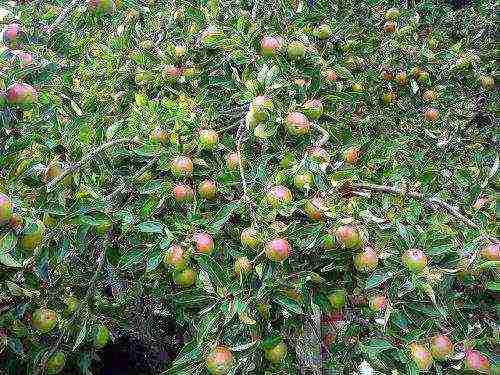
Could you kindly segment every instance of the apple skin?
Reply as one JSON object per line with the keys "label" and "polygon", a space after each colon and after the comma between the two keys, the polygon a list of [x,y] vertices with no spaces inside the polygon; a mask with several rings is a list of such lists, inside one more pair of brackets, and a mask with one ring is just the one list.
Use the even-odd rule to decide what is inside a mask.
{"label": "apple skin", "polygon": [[224,375],[228,373],[233,365],[234,359],[232,352],[227,348],[223,346],[218,346],[211,351],[208,355],[206,359],[206,367],[208,371],[211,375]]}
{"label": "apple skin", "polygon": [[270,241],[265,244],[265,251],[266,255],[269,259],[273,261],[278,262],[285,260],[289,257],[291,251],[291,247],[289,243],[286,239],[281,238],[277,238]]}

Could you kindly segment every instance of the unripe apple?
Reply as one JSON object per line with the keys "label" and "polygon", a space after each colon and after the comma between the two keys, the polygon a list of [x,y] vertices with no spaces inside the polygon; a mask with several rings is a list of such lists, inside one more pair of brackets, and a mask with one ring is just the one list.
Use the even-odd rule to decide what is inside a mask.
{"label": "unripe apple", "polygon": [[211,129],[201,129],[199,132],[199,141],[200,149],[205,150],[214,150],[217,146],[219,142],[219,138],[218,134],[215,130]]}
{"label": "unripe apple", "polygon": [[19,241],[20,248],[25,251],[32,251],[40,245],[43,239],[45,231],[45,226],[41,220],[37,220],[27,223],[22,232]]}
{"label": "unripe apple", "polygon": [[436,100],[438,96],[436,92],[436,91],[430,89],[425,91],[424,90],[423,96],[423,100],[427,102],[430,102]]}
{"label": "unripe apple", "polygon": [[424,346],[417,343],[412,343],[409,347],[410,351],[410,355],[413,361],[421,371],[428,371],[433,362],[431,354]]}
{"label": "unripe apple", "polygon": [[495,86],[495,82],[493,77],[491,76],[481,76],[480,79],[481,86],[486,90],[492,90]]}
{"label": "unripe apple", "polygon": [[239,169],[239,162],[240,160],[239,155],[237,151],[233,151],[235,152],[230,152],[226,157],[226,162],[227,168],[231,171],[235,171]]}
{"label": "unripe apple", "polygon": [[201,40],[204,46],[208,48],[213,48],[217,46],[222,40],[224,36],[223,32],[216,26],[212,25],[208,27],[202,32],[201,39]]}
{"label": "unripe apple", "polygon": [[355,164],[359,161],[361,154],[361,152],[359,148],[354,146],[349,148],[348,148],[345,153],[345,161],[350,164]]}
{"label": "unripe apple", "polygon": [[174,56],[178,59],[182,59],[186,54],[186,47],[181,45],[178,45],[174,47]]}
{"label": "unripe apple", "polygon": [[345,305],[346,301],[346,291],[343,289],[334,290],[334,291],[328,295],[328,299],[331,305],[333,311],[337,311],[342,309]]}
{"label": "unripe apple", "polygon": [[208,371],[211,375],[224,375],[228,373],[231,369],[233,365],[234,359],[232,352],[227,348],[223,346],[218,346],[213,349],[208,355],[206,359],[206,367]]}
{"label": "unripe apple", "polygon": [[6,224],[12,219],[13,215],[13,205],[10,199],[5,195],[1,193],[0,194],[0,225],[4,225]]}
{"label": "unripe apple", "polygon": [[396,29],[396,22],[392,21],[387,21],[386,23],[385,21],[384,28],[385,32],[390,33],[394,32]]}
{"label": "unripe apple", "polygon": [[191,159],[189,157],[185,156],[178,156],[173,159],[171,163],[171,171],[174,176],[178,178],[183,178],[188,177],[192,175],[193,167],[193,163]]}
{"label": "unripe apple", "polygon": [[182,77],[182,68],[170,65],[163,69],[162,74],[163,79],[167,82],[176,82],[178,78]]}
{"label": "unripe apple", "polygon": [[424,84],[426,84],[430,83],[430,74],[426,71],[421,71],[417,77],[418,81]]}
{"label": "unripe apple", "polygon": [[311,187],[312,187],[314,181],[314,177],[312,173],[307,171],[294,175],[294,186],[298,189],[307,189]]}
{"label": "unripe apple", "polygon": [[333,83],[333,82],[337,81],[337,73],[332,69],[326,69],[321,72],[322,77],[324,77],[325,81],[329,83]]}
{"label": "unripe apple", "polygon": [[188,203],[193,201],[194,197],[194,192],[191,187],[185,184],[179,183],[174,186],[173,191],[173,195],[176,202],[181,203]]}
{"label": "unripe apple", "polygon": [[385,16],[386,20],[394,20],[398,18],[399,16],[399,10],[396,8],[391,8],[386,11]]}
{"label": "unripe apple", "polygon": [[266,255],[270,260],[278,262],[287,259],[290,254],[291,248],[289,242],[285,239],[281,238],[277,238],[270,241],[265,244],[265,251]]}
{"label": "unripe apple", "polygon": [[268,189],[266,195],[267,201],[272,208],[278,208],[284,205],[291,203],[293,198],[291,191],[286,187],[281,185],[277,185]]}
{"label": "unripe apple", "polygon": [[314,197],[313,199],[307,200],[304,206],[304,210],[310,219],[316,221],[321,221],[325,219],[325,213],[324,215],[325,207],[326,205],[324,200],[320,197]]}
{"label": "unripe apple", "polygon": [[252,262],[246,257],[237,257],[235,261],[234,266],[234,270],[235,274],[239,276],[242,275],[250,273],[252,269]]}
{"label": "unripe apple", "polygon": [[258,123],[266,121],[269,117],[269,113],[274,108],[273,103],[271,99],[265,96],[261,95],[254,98],[254,99],[250,105],[250,109],[255,120]]}
{"label": "unripe apple", "polygon": [[360,93],[364,91],[364,87],[362,83],[358,82],[356,82],[352,84],[351,89],[353,92]]}
{"label": "unripe apple", "polygon": [[384,93],[382,98],[384,103],[386,104],[390,104],[394,102],[396,99],[396,94],[392,91],[388,91]]}
{"label": "unripe apple", "polygon": [[348,225],[343,225],[336,229],[336,233],[337,237],[342,244],[348,249],[359,249],[362,245],[362,241],[357,229],[352,226]]}
{"label": "unripe apple", "polygon": [[208,255],[212,255],[214,248],[214,242],[212,237],[210,234],[203,232],[198,232],[200,233],[196,233],[193,237],[193,241],[194,240],[197,252]]}
{"label": "unripe apple", "polygon": [[29,107],[37,101],[37,93],[35,89],[31,85],[23,83],[14,83],[7,89],[7,93],[6,97],[8,102],[13,105],[17,105],[21,107]]}
{"label": "unripe apple", "polygon": [[215,182],[211,180],[207,179],[206,179],[199,184],[198,190],[201,196],[202,197],[208,200],[212,200],[215,199],[217,192],[217,188]]}
{"label": "unripe apple", "polygon": [[310,124],[306,116],[299,112],[292,112],[287,115],[285,126],[287,130],[291,135],[296,136],[307,135],[310,131]]}
{"label": "unripe apple", "polygon": [[180,271],[174,271],[173,278],[174,283],[179,286],[183,288],[187,288],[190,287],[195,284],[197,276],[197,273],[191,268],[185,268],[184,270]]}
{"label": "unripe apple", "polygon": [[266,36],[262,38],[261,43],[261,50],[263,55],[268,57],[277,55],[279,52],[282,46],[282,44],[279,38],[274,37],[270,36]]}
{"label": "unripe apple", "polygon": [[377,268],[378,264],[378,256],[375,250],[369,246],[365,246],[362,251],[354,256],[354,264],[356,269],[361,272],[372,272]]}
{"label": "unripe apple", "polygon": [[486,259],[492,261],[500,261],[500,243],[490,243],[482,250],[481,255]]}
{"label": "unripe apple", "polygon": [[410,249],[404,253],[403,252],[402,258],[403,262],[408,270],[413,273],[417,273],[421,271],[426,267],[428,262],[428,258],[422,250],[418,249]]}
{"label": "unripe apple", "polygon": [[445,360],[452,353],[453,349],[453,345],[451,341],[447,336],[443,335],[437,335],[432,338],[430,342],[430,350],[433,358],[437,360]]}
{"label": "unripe apple", "polygon": [[114,12],[116,8],[113,0],[87,0],[87,7],[90,11],[100,15],[105,14],[110,14]]}
{"label": "unripe apple", "polygon": [[376,313],[380,313],[384,311],[387,306],[388,302],[387,298],[386,297],[382,295],[377,295],[379,296],[374,296],[369,299],[368,304],[370,310]]}
{"label": "unripe apple", "polygon": [[327,231],[323,238],[323,245],[325,250],[332,250],[336,248],[337,246],[336,234],[336,230],[331,228],[327,230]]}
{"label": "unripe apple", "polygon": [[321,100],[317,99],[313,99],[306,101],[304,104],[304,112],[310,119],[315,120],[319,119],[321,116],[323,112],[323,106]]}
{"label": "unripe apple", "polygon": [[332,33],[331,27],[328,25],[324,24],[322,25],[321,25],[317,28],[316,33],[319,39],[324,40],[330,38],[330,37]]}
{"label": "unripe apple", "polygon": [[251,227],[249,227],[244,229],[241,233],[240,238],[242,244],[252,249],[254,249],[258,247],[261,241],[260,236],[257,230]]}
{"label": "unripe apple", "polygon": [[164,262],[175,270],[180,271],[184,270],[187,266],[187,255],[185,251],[181,246],[175,244],[171,245],[164,257]]}
{"label": "unripe apple", "polygon": [[96,349],[100,349],[107,345],[109,341],[110,337],[110,333],[107,327],[106,326],[101,324],[98,327],[94,337],[94,341],[93,344]]}
{"label": "unripe apple", "polygon": [[16,23],[6,24],[3,30],[3,39],[4,43],[9,44],[14,44],[18,41],[21,34],[22,33],[20,25]]}
{"label": "unripe apple", "polygon": [[305,47],[303,43],[301,42],[295,41],[288,44],[287,51],[288,57],[295,60],[296,59],[304,58],[305,56]]}
{"label": "unripe apple", "polygon": [[491,367],[488,358],[478,351],[476,350],[466,350],[465,355],[465,369],[473,371],[478,374],[490,374]]}
{"label": "unripe apple", "polygon": [[431,122],[435,122],[437,119],[439,115],[439,111],[435,108],[428,108],[425,112],[424,116],[427,121]]}
{"label": "unripe apple", "polygon": [[46,366],[47,374],[51,375],[60,373],[64,368],[66,359],[64,352],[59,351],[55,353],[47,360]]}
{"label": "unripe apple", "polygon": [[396,81],[399,86],[405,86],[408,82],[408,80],[407,75],[405,71],[400,71],[396,74],[395,79]]}
{"label": "unripe apple", "polygon": [[164,145],[168,143],[169,139],[169,133],[160,127],[158,127],[151,131],[151,132],[149,137],[151,141],[160,143]]}
{"label": "unripe apple", "polygon": [[264,349],[264,355],[267,360],[272,363],[275,364],[281,363],[286,356],[287,354],[287,350],[286,346],[282,340],[281,342],[271,348],[268,348]]}
{"label": "unripe apple", "polygon": [[327,164],[330,163],[330,156],[327,150],[319,146],[314,146],[309,150],[308,154],[311,160],[317,163],[323,164]]}
{"label": "unripe apple", "polygon": [[57,322],[57,313],[53,310],[44,308],[40,308],[33,312],[31,321],[34,328],[39,331],[45,333],[49,332],[56,326]]}

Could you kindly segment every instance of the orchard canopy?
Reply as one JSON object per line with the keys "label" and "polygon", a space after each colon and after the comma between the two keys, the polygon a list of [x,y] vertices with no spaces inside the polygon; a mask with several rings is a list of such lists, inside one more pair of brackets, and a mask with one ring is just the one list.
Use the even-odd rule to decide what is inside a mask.
{"label": "orchard canopy", "polygon": [[[484,1],[224,0],[174,1],[152,0],[6,0],[1,3],[0,104],[0,374],[109,374],[109,366],[122,369],[120,374],[499,374],[499,228],[498,224],[499,160],[495,1]],[[142,355],[130,350],[131,363],[104,364],[107,354],[124,336],[142,344]]]}

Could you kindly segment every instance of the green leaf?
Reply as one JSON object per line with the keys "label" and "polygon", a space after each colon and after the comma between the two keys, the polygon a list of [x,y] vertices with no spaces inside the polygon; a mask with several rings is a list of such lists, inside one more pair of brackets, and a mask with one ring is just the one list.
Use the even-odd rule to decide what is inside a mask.
{"label": "green leaf", "polygon": [[237,202],[232,202],[225,205],[221,208],[215,216],[211,224],[207,228],[209,232],[214,233],[218,233],[231,217],[234,212],[240,205],[239,201],[235,201]]}
{"label": "green leaf", "polygon": [[274,296],[274,302],[275,302],[283,307],[290,312],[294,314],[303,314],[303,310],[301,305],[298,302],[291,298],[287,296],[280,293],[279,293]]}
{"label": "green leaf", "polygon": [[83,319],[83,326],[81,327],[78,335],[73,346],[72,351],[75,351],[83,342],[86,336],[87,330],[87,320]]}
{"label": "green leaf", "polygon": [[0,239],[0,254],[7,253],[14,248],[17,242],[17,238],[13,232],[9,231]]}
{"label": "green leaf", "polygon": [[22,267],[22,263],[14,259],[10,254],[6,253],[0,253],[0,263],[7,267],[16,268],[20,268]]}
{"label": "green leaf", "polygon": [[383,270],[376,270],[375,272],[371,274],[369,278],[366,280],[365,289],[369,289],[376,288],[389,279],[394,275],[390,272],[386,272]]}
{"label": "green leaf", "polygon": [[224,289],[225,285],[226,274],[219,263],[211,257],[206,255],[201,255],[197,257],[200,267],[207,272],[212,283],[214,285],[221,289]]}
{"label": "green leaf", "polygon": [[159,221],[148,221],[138,224],[136,227],[137,230],[144,233],[161,233],[163,232],[164,224]]}
{"label": "green leaf", "polygon": [[207,293],[202,289],[195,288],[189,290],[183,291],[176,294],[172,297],[174,302],[175,303],[182,307],[186,307],[191,308],[196,307],[207,306],[211,302],[216,300],[216,297]]}
{"label": "green leaf", "polygon": [[494,292],[500,292],[500,282],[494,281],[488,281],[486,284],[486,289],[490,290]]}
{"label": "green leaf", "polygon": [[129,270],[131,269],[136,265],[142,262],[144,259],[146,255],[142,249],[132,249],[127,252],[121,256],[118,262],[118,267],[122,270]]}

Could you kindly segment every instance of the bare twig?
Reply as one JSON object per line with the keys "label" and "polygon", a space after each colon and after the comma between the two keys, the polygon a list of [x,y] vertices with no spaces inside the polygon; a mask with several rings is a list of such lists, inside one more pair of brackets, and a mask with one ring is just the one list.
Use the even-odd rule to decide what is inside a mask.
{"label": "bare twig", "polygon": [[248,187],[247,182],[244,175],[244,170],[243,166],[241,148],[242,148],[243,130],[245,126],[245,121],[241,119],[239,127],[237,131],[237,152],[238,156],[239,170],[242,182],[243,192],[242,200],[248,204],[250,212],[252,219],[256,218],[255,217],[255,213],[253,203],[250,198],[248,194]]}
{"label": "bare twig", "polygon": [[326,129],[325,129],[319,125],[313,122],[312,125],[312,126],[322,134],[322,138],[316,143],[316,146],[322,146],[327,142],[329,138],[329,134]]}
{"label": "bare twig", "polygon": [[150,168],[159,160],[160,156],[158,156],[160,155],[156,156],[145,165],[138,171],[125,181],[117,188],[105,198],[106,202],[110,203],[114,197],[119,194],[124,190],[126,189],[128,185],[134,181],[147,171]]}
{"label": "bare twig", "polygon": [[136,143],[138,142],[133,139],[118,139],[106,143],[98,147],[90,152],[78,162],[71,165],[66,169],[62,173],[47,184],[47,192],[49,192],[61,181],[69,174],[75,172],[92,159],[98,154],[106,149],[119,144]]}
{"label": "bare twig", "polygon": [[57,27],[63,22],[64,22],[69,13],[77,6],[77,4],[81,2],[81,0],[74,0],[69,4],[68,4],[54,22],[48,29],[47,32],[50,35],[54,30]]}
{"label": "bare twig", "polygon": [[344,188],[345,190],[360,191],[369,191],[399,195],[399,194],[408,196],[412,198],[426,202],[432,207],[439,207],[445,210],[454,217],[463,222],[468,226],[475,229],[480,229],[480,226],[467,217],[460,213],[459,209],[445,202],[438,198],[433,197],[431,198],[427,198],[421,193],[407,191],[398,188],[382,185],[362,183],[355,183],[357,184],[348,185]]}

